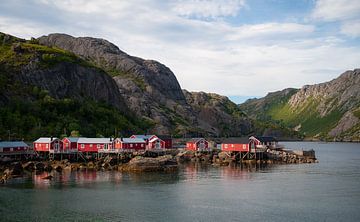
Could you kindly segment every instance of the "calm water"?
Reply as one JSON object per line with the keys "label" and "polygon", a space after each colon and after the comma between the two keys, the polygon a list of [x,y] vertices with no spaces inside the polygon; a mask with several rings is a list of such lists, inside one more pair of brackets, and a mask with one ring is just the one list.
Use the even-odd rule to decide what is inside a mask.
{"label": "calm water", "polygon": [[55,179],[50,182],[40,179],[45,175],[37,176],[27,179],[18,179],[0,187],[0,221],[7,221],[170,221],[352,221],[360,221],[360,144],[340,143],[284,143],[290,148],[314,148],[320,163],[316,164],[288,165],[278,165],[270,167],[243,168],[239,167],[203,167],[190,164],[182,167],[178,173],[155,173],[138,175],[113,172],[77,172],[56,175]]}

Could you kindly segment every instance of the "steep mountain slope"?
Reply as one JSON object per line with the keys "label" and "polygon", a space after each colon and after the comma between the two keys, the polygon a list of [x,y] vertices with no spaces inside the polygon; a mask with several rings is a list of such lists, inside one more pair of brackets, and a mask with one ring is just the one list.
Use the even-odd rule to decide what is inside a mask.
{"label": "steep mountain slope", "polygon": [[[81,59],[73,54],[57,48],[51,48],[39,45],[32,41],[26,41],[0,32],[0,136],[11,134],[18,138],[30,139],[39,134],[46,135],[58,135],[62,133],[68,134],[72,131],[81,131],[84,135],[91,136],[108,134],[113,135],[116,128],[124,131],[131,130],[140,130],[139,126],[147,127],[131,114],[117,88],[115,81],[104,71]],[[101,116],[102,120],[97,119]]]}
{"label": "steep mountain slope", "polygon": [[227,97],[219,95],[213,93],[197,92],[190,92],[183,90],[185,96],[187,101],[193,109],[198,119],[199,124],[200,128],[208,129],[212,129],[206,133],[216,136],[236,136],[247,135],[253,132],[253,124],[251,120],[237,107],[235,103],[231,102]]}
{"label": "steep mountain slope", "polygon": [[71,131],[78,131],[85,136],[130,134],[134,132],[164,134],[170,134],[174,136],[219,135],[227,135],[232,136],[246,134],[253,131],[253,121],[243,115],[239,108],[223,97],[216,98],[221,102],[213,103],[205,102],[202,107],[185,97],[175,76],[169,68],[155,61],[130,56],[123,52],[116,46],[105,40],[86,37],[78,38],[63,34],[53,34],[30,40],[25,40],[1,33],[0,38],[0,138],[13,133],[13,137],[30,139],[42,135],[52,135],[59,136],[63,134],[69,135]]}
{"label": "steep mountain slope", "polygon": [[320,84],[303,86],[300,90],[290,89],[270,94],[263,98],[250,100],[240,105],[240,108],[257,118],[262,119],[270,119],[284,124],[288,126],[293,127],[303,133],[307,137],[312,137],[325,139],[348,140],[360,140],[359,124],[360,90],[360,69],[356,69],[352,71],[347,71],[334,80]]}
{"label": "steep mountain slope", "polygon": [[77,38],[63,34],[52,34],[38,38],[39,43],[44,45],[57,47],[71,52],[103,69],[113,77],[117,84],[122,95],[126,100],[127,104],[137,115],[149,118],[155,123],[155,127],[152,131],[163,134],[171,134],[169,133],[181,134],[187,131],[196,131],[197,121],[181,90],[180,86],[174,74],[164,65],[152,60],[145,60],[136,57],[130,56],[122,51],[116,46],[106,40],[86,37],[81,37]]}

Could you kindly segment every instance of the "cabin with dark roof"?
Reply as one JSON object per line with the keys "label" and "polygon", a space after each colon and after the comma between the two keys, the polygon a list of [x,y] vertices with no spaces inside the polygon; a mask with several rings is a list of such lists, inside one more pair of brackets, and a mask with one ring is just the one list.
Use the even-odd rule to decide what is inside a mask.
{"label": "cabin with dark roof", "polygon": [[0,156],[19,154],[27,154],[27,153],[30,149],[30,148],[27,144],[22,141],[1,141],[0,144]]}
{"label": "cabin with dark roof", "polygon": [[159,149],[172,148],[172,141],[171,137],[166,136],[148,135],[133,135],[129,138],[138,138],[143,139],[146,143],[146,149]]}
{"label": "cabin with dark roof", "polygon": [[187,140],[186,146],[186,150],[199,151],[206,151],[210,150],[209,142],[207,141],[203,138],[194,138],[188,141]]}
{"label": "cabin with dark roof", "polygon": [[79,137],[64,137],[62,140],[63,146],[63,150],[64,152],[68,152],[73,153],[71,152],[76,152],[78,151],[78,147],[77,142],[78,144]]}
{"label": "cabin with dark roof", "polygon": [[249,152],[252,150],[250,149],[255,149],[255,142],[247,137],[242,137],[240,138],[227,138],[222,141],[221,145],[221,149],[222,151],[235,152]]}

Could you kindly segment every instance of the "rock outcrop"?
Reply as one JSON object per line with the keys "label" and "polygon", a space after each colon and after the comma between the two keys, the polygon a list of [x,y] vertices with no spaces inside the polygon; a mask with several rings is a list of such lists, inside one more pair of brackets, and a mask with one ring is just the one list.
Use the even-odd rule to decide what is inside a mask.
{"label": "rock outcrop", "polygon": [[227,97],[212,93],[198,92],[190,92],[183,90],[185,96],[187,101],[193,109],[198,119],[199,124],[200,128],[207,129],[207,134],[215,136],[236,136],[247,135],[253,132],[253,128],[252,121],[231,101]]}
{"label": "rock outcrop", "polygon": [[264,98],[248,100],[239,107],[255,118],[266,120],[272,120],[276,122],[280,122],[301,132],[307,137],[313,137],[321,139],[330,139],[350,141],[360,141],[360,126],[359,122],[360,114],[359,108],[360,100],[360,69],[356,69],[351,71],[346,71],[337,78],[325,83],[311,85],[307,85],[298,90],[296,89],[288,89],[278,92],[270,93]]}

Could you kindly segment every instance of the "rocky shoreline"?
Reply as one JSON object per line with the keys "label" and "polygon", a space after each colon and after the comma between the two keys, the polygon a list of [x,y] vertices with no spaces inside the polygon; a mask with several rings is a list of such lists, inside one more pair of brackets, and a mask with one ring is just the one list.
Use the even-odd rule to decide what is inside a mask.
{"label": "rocky shoreline", "polygon": [[[0,160],[0,183],[5,183],[10,179],[24,176],[28,172],[34,172],[38,173],[45,172],[54,172],[88,170],[110,171],[114,170],[124,172],[132,172],[136,173],[143,172],[172,172],[178,169],[179,164],[190,162],[198,162],[216,166],[226,166],[233,163],[246,164],[289,164],[312,163],[317,163],[314,151],[300,151],[302,152],[268,150],[265,154],[262,159],[241,159],[229,152],[222,152],[218,150],[203,152],[173,150],[162,155],[150,152],[140,153],[132,153],[128,155],[114,156],[110,156],[82,162],[72,161],[67,159],[61,160],[45,160],[17,161],[6,161]],[[43,178],[44,179],[51,179],[51,175]]]}

